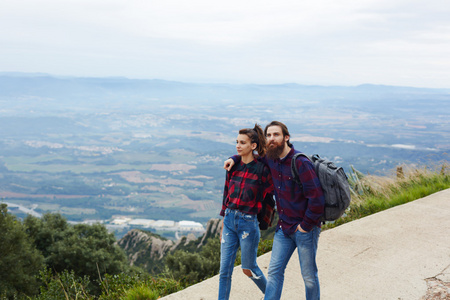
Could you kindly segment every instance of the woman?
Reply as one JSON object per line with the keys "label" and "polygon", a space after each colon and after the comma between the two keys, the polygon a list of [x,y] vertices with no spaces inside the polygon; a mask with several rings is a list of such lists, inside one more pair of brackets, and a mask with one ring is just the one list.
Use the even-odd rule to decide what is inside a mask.
{"label": "woman", "polygon": [[[265,155],[266,145],[264,133],[260,126],[256,124],[253,129],[241,129],[237,138],[236,148],[241,160],[233,169],[228,172],[225,184],[222,209],[219,215],[224,216],[221,237],[221,253],[219,285],[219,299],[229,299],[231,287],[231,278],[238,248],[241,247],[241,260],[243,273],[253,280],[260,290],[264,293],[267,281],[264,275],[256,263],[258,245],[260,237],[257,215],[261,210],[263,197],[272,197],[273,191],[272,179],[268,168],[256,159],[254,153],[255,149],[260,157]],[[261,181],[259,179],[258,172],[262,168]]]}

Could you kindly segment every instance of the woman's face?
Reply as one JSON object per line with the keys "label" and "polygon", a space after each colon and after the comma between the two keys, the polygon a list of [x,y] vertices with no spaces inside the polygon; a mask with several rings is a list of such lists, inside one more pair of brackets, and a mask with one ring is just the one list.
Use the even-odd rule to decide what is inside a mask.
{"label": "woman's face", "polygon": [[236,141],[236,148],[238,153],[241,157],[244,156],[251,154],[256,147],[256,143],[251,143],[251,141],[249,137],[245,134],[239,134]]}

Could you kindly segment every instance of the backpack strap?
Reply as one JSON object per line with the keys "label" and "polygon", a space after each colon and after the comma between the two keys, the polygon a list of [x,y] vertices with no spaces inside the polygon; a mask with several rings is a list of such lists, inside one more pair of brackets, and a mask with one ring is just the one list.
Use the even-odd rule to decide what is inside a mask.
{"label": "backpack strap", "polygon": [[[303,153],[295,153],[291,161],[291,172],[294,183],[301,187],[299,188],[302,190],[303,190],[303,186],[300,180],[299,175],[299,173],[296,164],[297,157],[302,156],[306,157],[307,159],[311,161],[310,157]],[[291,197],[294,198],[295,194],[295,192],[294,185],[292,185],[291,193]]]}
{"label": "backpack strap", "polygon": [[262,175],[264,167],[265,166],[263,162],[257,161],[257,168],[256,172],[258,176],[258,189],[257,196],[256,200],[261,199],[260,201],[262,202],[263,201],[262,198],[263,188]]}

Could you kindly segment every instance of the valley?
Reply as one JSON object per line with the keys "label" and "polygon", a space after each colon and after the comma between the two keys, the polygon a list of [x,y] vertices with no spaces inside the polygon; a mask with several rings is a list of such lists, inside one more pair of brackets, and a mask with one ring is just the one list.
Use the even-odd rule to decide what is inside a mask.
{"label": "valley", "polygon": [[[60,212],[71,222],[96,221],[112,225],[113,220],[120,218],[181,221],[194,221],[205,225],[208,220],[217,217],[221,206],[224,178],[223,161],[235,153],[234,143],[238,129],[259,123],[263,126],[273,120],[280,120],[288,126],[294,147],[308,154],[317,153],[332,160],[349,172],[351,166],[364,173],[381,174],[393,172],[396,166],[404,164],[438,166],[449,160],[450,140],[450,90],[401,88],[378,86],[340,87],[303,86],[294,84],[280,85],[203,85],[172,82],[119,79],[93,79],[41,77],[13,77],[3,74],[0,79],[0,201],[20,205],[37,213]],[[14,209],[13,213],[21,217],[26,216],[22,211]],[[126,231],[115,228],[120,237]]]}

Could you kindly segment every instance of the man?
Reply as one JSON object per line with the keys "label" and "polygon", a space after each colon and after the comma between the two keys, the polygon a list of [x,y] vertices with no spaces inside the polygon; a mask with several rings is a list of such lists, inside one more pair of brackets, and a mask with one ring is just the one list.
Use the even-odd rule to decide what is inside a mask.
{"label": "man", "polygon": [[[296,151],[290,141],[290,135],[287,128],[282,122],[273,121],[265,127],[265,134],[268,147],[267,154],[262,160],[269,166],[273,181],[279,219],[274,238],[271,259],[268,272],[268,279],[264,299],[280,299],[283,286],[285,269],[291,256],[297,247],[301,269],[301,273],[305,284],[306,300],[313,300],[320,299],[320,290],[316,260],[316,256],[320,231],[320,219],[324,210],[324,198],[321,186],[312,164],[308,159],[302,156],[298,157],[296,163],[304,190],[294,183],[291,171],[291,161],[294,154],[301,151]],[[235,156],[226,161],[224,167],[228,169],[239,160],[239,156]]]}

